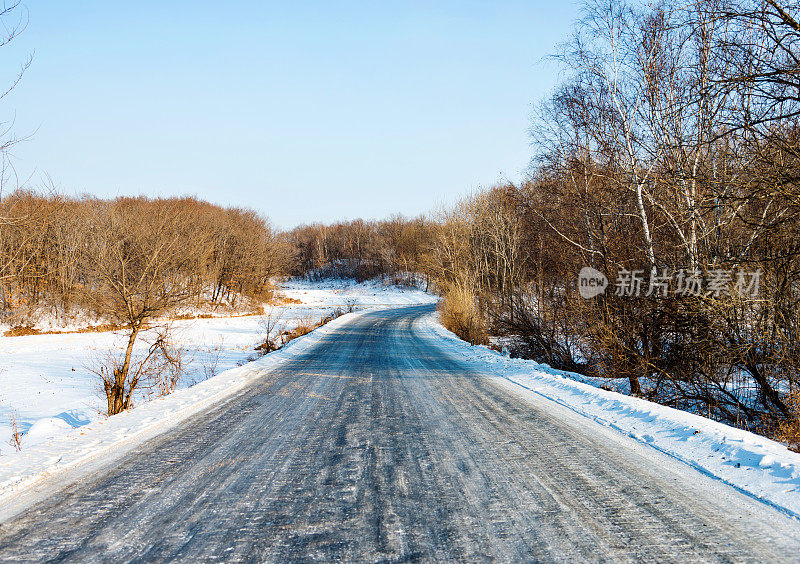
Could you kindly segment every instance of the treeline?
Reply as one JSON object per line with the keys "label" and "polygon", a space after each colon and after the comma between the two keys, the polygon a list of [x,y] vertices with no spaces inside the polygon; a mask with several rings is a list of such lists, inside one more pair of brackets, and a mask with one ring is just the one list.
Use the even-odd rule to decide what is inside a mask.
{"label": "treeline", "polygon": [[70,319],[91,314],[122,330],[124,345],[120,351],[100,360],[94,370],[106,395],[108,416],[132,407],[136,392],[145,386],[166,395],[176,387],[182,370],[181,352],[172,344],[168,326],[154,327],[154,320],[186,305],[242,307],[242,299],[257,307],[271,297],[273,278],[287,271],[291,254],[283,238],[272,230],[266,220],[250,210],[226,209],[190,198],[149,199],[144,197],[107,200],[87,197],[78,199],[43,195],[28,191],[17,191],[0,200],[0,316],[10,324],[30,323],[38,314]]}
{"label": "treeline", "polygon": [[[468,198],[432,221],[362,223],[307,227],[293,232],[294,244],[301,249],[296,273],[368,276],[411,270],[423,274],[443,296],[442,319],[449,328],[475,344],[498,336],[519,355],[618,383],[629,392],[800,444],[800,137],[800,5],[776,0],[709,0],[680,4],[634,4],[608,0],[586,4],[582,21],[555,58],[564,69],[562,83],[541,106],[533,133],[538,155],[529,180],[521,185],[502,185]],[[592,298],[579,283],[580,271],[609,286]]]}
{"label": "treeline", "polygon": [[[589,374],[627,376],[631,392],[751,428],[778,427],[800,441],[797,419],[800,414],[800,334],[798,235],[800,142],[797,118],[800,113],[800,29],[798,4],[771,0],[706,0],[685,4],[656,3],[634,8],[619,1],[590,4],[576,34],[557,55],[567,77],[543,108],[536,137],[541,152],[534,180],[521,193],[519,207],[541,226],[540,253],[533,242],[534,260],[542,264],[507,314],[513,325],[532,325],[530,349],[563,367],[577,366]],[[581,299],[573,275],[586,265],[594,268],[611,280],[612,287],[598,298]]]}
{"label": "treeline", "polygon": [[25,324],[37,315],[68,316],[77,313],[88,313],[103,317],[125,317],[132,306],[148,308],[147,300],[169,301],[173,305],[183,304],[238,307],[240,300],[263,301],[269,297],[272,277],[287,272],[291,253],[283,238],[271,228],[266,220],[250,210],[226,209],[191,198],[150,199],[141,197],[106,200],[89,197],[71,198],[28,191],[17,191],[0,199],[0,315],[10,324]]}
{"label": "treeline", "polygon": [[425,271],[423,260],[436,226],[423,218],[409,219],[397,216],[388,220],[368,222],[361,219],[327,225],[320,224],[304,225],[294,229],[287,235],[293,251],[292,274],[314,280],[329,278],[347,278],[361,281],[380,276],[390,278],[394,283],[423,283],[419,278]]}

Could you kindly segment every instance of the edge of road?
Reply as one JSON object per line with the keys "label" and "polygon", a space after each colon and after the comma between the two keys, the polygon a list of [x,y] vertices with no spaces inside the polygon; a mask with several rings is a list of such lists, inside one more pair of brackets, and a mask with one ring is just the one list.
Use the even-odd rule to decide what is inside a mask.
{"label": "edge of road", "polygon": [[434,312],[414,319],[418,337],[429,339],[430,343],[455,362],[481,377],[505,383],[504,387],[517,392],[522,401],[537,398],[556,404],[617,434],[669,457],[692,469],[796,520],[800,520],[800,453],[792,452],[784,445],[765,437],[694,414],[604,389],[579,381],[579,377],[529,360],[509,358],[484,346],[470,346],[440,324]]}

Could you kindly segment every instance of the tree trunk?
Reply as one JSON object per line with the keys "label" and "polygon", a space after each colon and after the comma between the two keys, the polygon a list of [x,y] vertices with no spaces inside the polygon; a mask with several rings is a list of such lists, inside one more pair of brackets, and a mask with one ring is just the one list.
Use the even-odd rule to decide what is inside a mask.
{"label": "tree trunk", "polygon": [[104,383],[104,387],[107,397],[108,415],[114,415],[122,412],[130,407],[132,396],[131,384],[128,380],[134,345],[141,328],[141,321],[131,325],[131,332],[129,336],[124,359],[122,366],[113,370],[113,381],[107,379]]}

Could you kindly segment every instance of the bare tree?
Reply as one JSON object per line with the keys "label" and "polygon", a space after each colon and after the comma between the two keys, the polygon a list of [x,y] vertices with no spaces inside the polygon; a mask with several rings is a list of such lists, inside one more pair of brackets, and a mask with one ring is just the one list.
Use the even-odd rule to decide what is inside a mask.
{"label": "bare tree", "polygon": [[277,309],[273,306],[269,306],[265,311],[263,317],[258,321],[264,341],[256,348],[260,353],[265,354],[272,352],[280,348],[283,344],[280,331],[282,326],[283,310]]}
{"label": "bare tree", "polygon": [[103,375],[104,387],[108,402],[108,414],[112,415],[129,408],[135,391],[148,364],[159,351],[165,359],[168,355],[164,336],[159,338],[139,367],[132,369],[135,345],[140,334],[149,321],[185,301],[189,296],[184,278],[183,268],[192,262],[193,236],[191,226],[182,221],[182,212],[174,203],[164,202],[147,210],[147,201],[143,199],[122,199],[112,202],[96,202],[95,210],[93,247],[89,247],[86,259],[96,285],[93,292],[95,309],[125,327],[127,335],[123,358]]}

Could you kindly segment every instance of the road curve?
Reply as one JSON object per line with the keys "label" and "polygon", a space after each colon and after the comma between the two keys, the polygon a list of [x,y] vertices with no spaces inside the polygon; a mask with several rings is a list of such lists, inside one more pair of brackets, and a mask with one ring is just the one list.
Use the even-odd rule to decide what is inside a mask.
{"label": "road curve", "polygon": [[800,558],[800,523],[641,444],[621,436],[544,399],[521,400],[506,389],[473,373],[440,351],[434,342],[415,331],[415,320],[431,311],[430,305],[366,313],[349,322],[291,363],[272,371],[236,397],[135,449],[130,455],[72,485],[0,526],[0,560],[17,561],[301,561],[453,561],[793,561]]}

